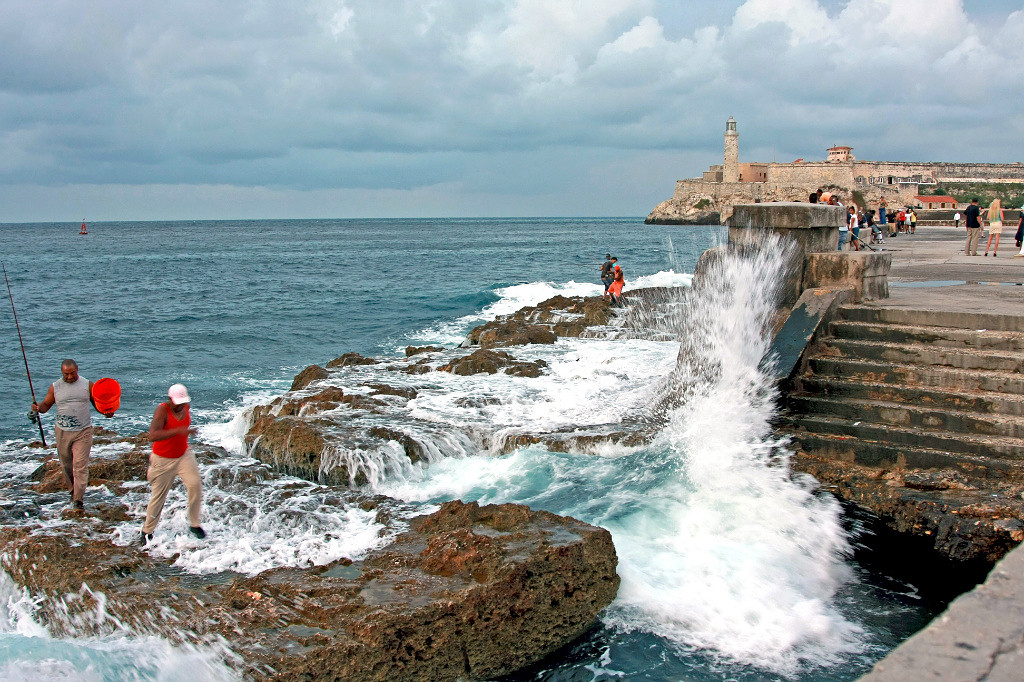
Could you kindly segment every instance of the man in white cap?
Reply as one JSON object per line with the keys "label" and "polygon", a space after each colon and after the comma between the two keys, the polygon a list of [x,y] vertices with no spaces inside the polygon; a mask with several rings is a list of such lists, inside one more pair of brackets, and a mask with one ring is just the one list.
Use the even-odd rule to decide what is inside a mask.
{"label": "man in white cap", "polygon": [[201,499],[202,495],[201,480],[194,452],[188,445],[188,436],[196,431],[190,420],[190,397],[185,386],[181,384],[174,384],[168,389],[169,400],[156,408],[149,430],[149,439],[153,443],[147,477],[152,489],[141,537],[142,545],[151,540],[162,511],[166,497],[176,477],[180,477],[186,488],[190,531],[196,538],[203,539],[206,535],[200,523]]}

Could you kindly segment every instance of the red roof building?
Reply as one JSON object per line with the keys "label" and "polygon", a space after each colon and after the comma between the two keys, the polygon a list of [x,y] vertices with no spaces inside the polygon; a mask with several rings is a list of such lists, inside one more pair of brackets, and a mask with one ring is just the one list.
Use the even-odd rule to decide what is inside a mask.
{"label": "red roof building", "polygon": [[914,198],[925,208],[957,208],[957,201],[953,197],[946,195],[931,195],[927,196],[919,195]]}

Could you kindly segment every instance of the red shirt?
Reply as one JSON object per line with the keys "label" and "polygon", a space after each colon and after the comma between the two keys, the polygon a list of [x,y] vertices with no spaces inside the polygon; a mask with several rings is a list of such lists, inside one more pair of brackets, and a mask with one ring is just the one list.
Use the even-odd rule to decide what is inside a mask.
{"label": "red shirt", "polygon": [[[167,439],[154,441],[152,447],[153,453],[160,457],[171,458],[179,458],[186,452],[188,445],[188,431]],[[168,429],[190,425],[190,412],[186,403],[184,418],[180,419],[175,418],[171,403],[162,403],[166,409],[166,420],[163,428]]]}

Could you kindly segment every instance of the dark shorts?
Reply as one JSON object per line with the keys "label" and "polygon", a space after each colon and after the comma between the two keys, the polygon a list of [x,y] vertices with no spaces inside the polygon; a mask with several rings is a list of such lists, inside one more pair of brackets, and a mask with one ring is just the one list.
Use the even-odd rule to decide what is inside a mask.
{"label": "dark shorts", "polygon": [[606,293],[614,280],[614,278],[609,276],[602,278],[603,285]]}

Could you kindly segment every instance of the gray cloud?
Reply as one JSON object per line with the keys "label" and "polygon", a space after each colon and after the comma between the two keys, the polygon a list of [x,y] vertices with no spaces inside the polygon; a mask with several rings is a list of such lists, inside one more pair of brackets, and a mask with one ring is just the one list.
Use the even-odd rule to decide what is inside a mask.
{"label": "gray cloud", "polygon": [[0,198],[4,220],[57,219],[79,213],[91,194],[115,218],[160,218],[191,191],[203,200],[187,203],[199,218],[285,205],[293,215],[415,215],[418,201],[424,215],[642,214],[671,193],[675,178],[695,175],[720,157],[723,120],[732,114],[740,121],[743,158],[820,158],[831,143],[851,144],[862,158],[1010,161],[1019,159],[1023,118],[1012,105],[1022,89],[1008,74],[1020,73],[1024,18],[1016,3],[945,0],[738,0],[720,3],[595,0],[583,4],[545,0],[311,0],[307,2],[48,2],[7,0],[0,38]]}

